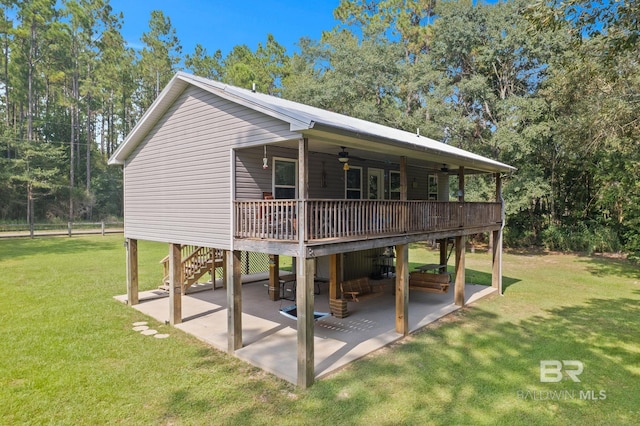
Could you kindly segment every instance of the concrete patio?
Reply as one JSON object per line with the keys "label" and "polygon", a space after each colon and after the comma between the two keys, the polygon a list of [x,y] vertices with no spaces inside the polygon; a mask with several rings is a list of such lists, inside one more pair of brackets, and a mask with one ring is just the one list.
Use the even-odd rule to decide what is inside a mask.
{"label": "concrete patio", "polygon": [[[331,316],[316,322],[314,346],[315,354],[315,378],[322,378],[351,362],[402,338],[395,330],[395,297],[392,293],[392,285],[390,279],[385,292],[379,297],[349,303],[349,317],[342,319]],[[292,383],[296,384],[297,348],[296,321],[280,314],[279,309],[296,303],[288,300],[270,301],[267,293],[266,280],[243,283],[242,289],[242,327],[243,347],[235,352],[237,357]],[[213,291],[209,283],[208,290],[195,292],[182,296],[183,323],[175,326],[222,351],[227,351],[227,326],[226,291],[219,288]],[[409,330],[413,332],[460,308],[453,303],[453,288],[446,294],[411,292],[409,306]],[[168,293],[159,290],[140,292],[140,303],[133,308],[161,322],[169,322],[169,304]],[[465,298],[467,305],[497,290],[493,288],[480,285],[465,284]],[[320,294],[315,296],[315,311],[329,312],[328,297],[328,283],[320,283]],[[126,303],[126,295],[115,298]]]}

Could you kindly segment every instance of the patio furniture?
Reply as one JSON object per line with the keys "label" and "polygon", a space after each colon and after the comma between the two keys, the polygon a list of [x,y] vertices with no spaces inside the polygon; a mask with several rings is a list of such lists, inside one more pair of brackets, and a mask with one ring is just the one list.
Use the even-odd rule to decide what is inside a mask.
{"label": "patio furniture", "polygon": [[342,298],[349,301],[358,302],[366,298],[382,295],[384,290],[384,289],[382,284],[372,284],[369,277],[363,277],[342,282],[340,285],[341,288]]}
{"label": "patio furniture", "polygon": [[[280,297],[284,299],[294,301],[296,294],[296,274],[287,274],[279,277],[280,289]],[[319,296],[320,292],[320,282],[327,282],[327,280],[320,278],[314,278],[314,294]]]}
{"label": "patio furniture", "polygon": [[286,274],[288,275],[283,275],[279,277],[279,281],[281,294],[281,298],[288,300],[295,301],[296,295],[296,274]]}
{"label": "patio furniture", "polygon": [[426,265],[422,265],[415,267],[416,270],[423,273],[430,271],[434,273],[441,272],[439,273],[443,273],[446,271],[447,265],[445,264],[424,264]]}
{"label": "patio furniture", "polygon": [[409,274],[409,290],[411,291],[415,290],[420,291],[438,293],[447,293],[450,283],[451,278],[449,273],[427,273],[414,271]]}

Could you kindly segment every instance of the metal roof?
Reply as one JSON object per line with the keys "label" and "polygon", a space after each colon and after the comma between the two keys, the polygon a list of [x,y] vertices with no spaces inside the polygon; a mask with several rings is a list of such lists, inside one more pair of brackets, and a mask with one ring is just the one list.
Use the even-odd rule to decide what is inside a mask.
{"label": "metal roof", "polygon": [[486,172],[508,172],[517,170],[511,166],[446,144],[423,136],[367,121],[280,98],[228,85],[179,71],[172,79],[109,160],[109,164],[122,164],[144,138],[175,100],[190,84],[231,101],[289,123],[291,131],[310,136],[334,137],[337,145],[344,138],[356,139],[367,143],[366,147],[374,151],[385,151],[389,148],[398,155],[428,156],[429,160],[444,163],[452,163],[474,170]]}

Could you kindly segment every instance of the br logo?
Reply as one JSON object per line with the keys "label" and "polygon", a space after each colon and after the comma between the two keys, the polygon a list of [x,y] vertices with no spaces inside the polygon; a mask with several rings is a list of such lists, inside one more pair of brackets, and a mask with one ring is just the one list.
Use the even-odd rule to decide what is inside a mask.
{"label": "br logo", "polygon": [[572,360],[565,360],[561,361],[557,360],[540,360],[540,382],[544,382],[548,383],[553,382],[560,382],[563,378],[565,373],[573,382],[580,382],[578,376],[583,372],[584,368],[582,361]]}

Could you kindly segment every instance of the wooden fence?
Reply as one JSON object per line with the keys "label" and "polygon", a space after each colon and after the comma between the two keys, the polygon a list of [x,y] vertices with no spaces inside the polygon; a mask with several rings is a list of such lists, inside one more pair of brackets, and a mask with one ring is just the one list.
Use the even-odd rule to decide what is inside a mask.
{"label": "wooden fence", "polygon": [[105,235],[115,233],[124,233],[124,224],[121,222],[103,222],[76,222],[78,223],[69,222],[65,225],[60,223],[54,224],[45,223],[35,224],[0,224],[0,238],[28,237],[33,238],[37,236],[65,236],[95,234]]}

